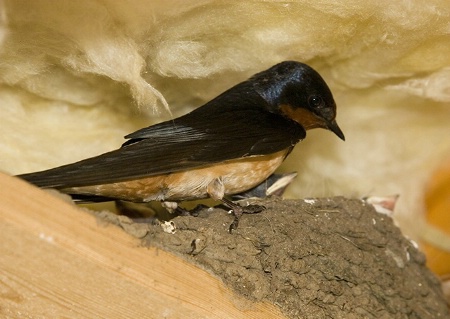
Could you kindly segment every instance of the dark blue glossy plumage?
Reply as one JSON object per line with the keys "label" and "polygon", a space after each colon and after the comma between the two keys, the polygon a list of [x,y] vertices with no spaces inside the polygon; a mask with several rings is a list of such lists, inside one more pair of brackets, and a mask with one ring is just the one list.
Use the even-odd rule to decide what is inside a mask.
{"label": "dark blue glossy plumage", "polygon": [[[248,80],[233,87],[206,104],[183,116],[139,130],[125,137],[130,139],[119,149],[91,158],[45,171],[21,175],[19,177],[41,187],[62,189],[72,187],[104,184],[178,172],[244,157],[271,154],[285,149],[289,149],[306,136],[306,131],[300,124],[280,112],[279,105],[287,104],[294,108],[305,108],[326,122],[334,122],[335,106],[330,90],[318,73],[308,66],[299,62],[287,61],[279,64],[254,76]],[[310,105],[311,96],[319,96],[324,105],[315,108]]]}

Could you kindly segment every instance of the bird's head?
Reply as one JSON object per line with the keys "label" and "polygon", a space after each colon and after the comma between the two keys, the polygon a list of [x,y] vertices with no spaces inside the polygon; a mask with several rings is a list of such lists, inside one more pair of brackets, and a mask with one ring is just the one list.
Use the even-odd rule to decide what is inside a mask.
{"label": "bird's head", "polygon": [[324,128],[330,130],[343,140],[346,140],[343,133],[336,122],[336,106],[331,91],[319,73],[307,65],[296,61],[285,61],[274,66],[267,70],[257,74],[251,78],[254,84],[256,91],[267,101],[269,109],[271,112],[280,114],[298,123],[306,130],[316,128]]}

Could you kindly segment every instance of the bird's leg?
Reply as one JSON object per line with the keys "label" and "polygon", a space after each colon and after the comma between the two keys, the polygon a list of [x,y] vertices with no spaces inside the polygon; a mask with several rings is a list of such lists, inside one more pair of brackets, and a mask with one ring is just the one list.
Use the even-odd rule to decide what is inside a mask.
{"label": "bird's leg", "polygon": [[265,209],[265,207],[261,205],[257,205],[253,204],[245,206],[244,207],[237,203],[232,202],[232,201],[225,198],[220,199],[224,204],[232,210],[234,217],[234,219],[232,223],[229,227],[229,231],[230,233],[238,228],[239,222],[240,219],[243,214],[252,214],[259,213]]}
{"label": "bird's leg", "polygon": [[251,214],[258,213],[265,209],[265,207],[260,205],[248,205],[243,207],[237,203],[231,201],[224,197],[225,193],[225,188],[223,182],[221,178],[217,178],[210,182],[207,187],[207,191],[210,197],[216,200],[220,200],[223,204],[232,210],[234,217],[233,221],[229,228],[230,233],[237,228],[239,223],[240,217],[244,214]]}

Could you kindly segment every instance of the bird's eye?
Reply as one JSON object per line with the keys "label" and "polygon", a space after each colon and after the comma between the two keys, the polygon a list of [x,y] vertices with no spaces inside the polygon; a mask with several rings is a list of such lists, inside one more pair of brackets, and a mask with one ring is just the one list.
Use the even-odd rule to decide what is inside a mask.
{"label": "bird's eye", "polygon": [[324,101],[321,96],[312,95],[314,96],[310,96],[308,100],[309,106],[313,108],[319,108],[324,106]]}

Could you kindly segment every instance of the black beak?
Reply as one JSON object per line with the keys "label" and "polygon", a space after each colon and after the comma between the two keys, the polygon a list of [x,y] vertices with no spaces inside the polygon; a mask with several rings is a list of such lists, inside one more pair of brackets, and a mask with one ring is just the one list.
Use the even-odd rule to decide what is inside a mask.
{"label": "black beak", "polygon": [[345,141],[345,137],[343,133],[339,127],[336,121],[334,119],[332,122],[328,122],[327,125],[328,129],[332,131],[334,133],[341,139],[344,141]]}

